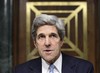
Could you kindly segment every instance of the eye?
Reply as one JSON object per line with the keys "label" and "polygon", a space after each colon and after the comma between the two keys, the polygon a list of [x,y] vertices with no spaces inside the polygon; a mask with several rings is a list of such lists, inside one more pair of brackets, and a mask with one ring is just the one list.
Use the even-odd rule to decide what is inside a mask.
{"label": "eye", "polygon": [[38,40],[39,39],[45,38],[45,35],[41,34],[39,34],[38,36]]}
{"label": "eye", "polygon": [[59,36],[55,33],[51,33],[50,37],[52,37],[55,38],[53,37],[57,38]]}

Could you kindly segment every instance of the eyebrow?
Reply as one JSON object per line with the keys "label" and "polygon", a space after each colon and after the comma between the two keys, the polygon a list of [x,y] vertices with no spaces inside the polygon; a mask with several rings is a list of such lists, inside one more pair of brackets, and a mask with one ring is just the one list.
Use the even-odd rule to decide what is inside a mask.
{"label": "eyebrow", "polygon": [[[53,32],[49,34],[50,36],[53,35],[59,35],[57,33],[53,33]],[[36,36],[46,35],[44,33],[41,33]]]}
{"label": "eyebrow", "polygon": [[52,33],[49,35],[57,35],[57,33]]}
{"label": "eyebrow", "polygon": [[39,36],[43,35],[45,34],[41,33],[36,36]]}

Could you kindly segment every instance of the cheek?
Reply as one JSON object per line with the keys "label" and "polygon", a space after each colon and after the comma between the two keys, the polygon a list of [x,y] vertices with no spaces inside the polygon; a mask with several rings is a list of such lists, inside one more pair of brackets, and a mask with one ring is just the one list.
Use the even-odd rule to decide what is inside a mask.
{"label": "cheek", "polygon": [[63,43],[64,42],[62,42],[58,40],[59,41],[52,41],[52,44],[57,47],[61,47]]}
{"label": "cheek", "polygon": [[42,41],[43,42],[39,41],[36,41],[36,46],[38,47],[42,46],[44,42]]}
{"label": "cheek", "polygon": [[58,54],[61,50],[61,46],[62,46],[60,42],[56,42],[58,43],[54,43],[52,47],[53,48],[55,49],[55,55],[57,53]]}
{"label": "cheek", "polygon": [[39,52],[41,52],[43,49],[43,42],[41,43],[42,42],[38,42],[37,41],[36,46]]}

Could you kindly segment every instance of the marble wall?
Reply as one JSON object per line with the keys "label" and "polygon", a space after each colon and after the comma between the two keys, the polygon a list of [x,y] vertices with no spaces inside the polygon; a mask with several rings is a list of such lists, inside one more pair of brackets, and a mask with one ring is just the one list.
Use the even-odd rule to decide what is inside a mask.
{"label": "marble wall", "polygon": [[12,32],[11,29],[12,31],[12,0],[0,0],[0,73],[11,73],[12,63],[12,44],[11,39],[12,41],[12,34],[11,36]]}

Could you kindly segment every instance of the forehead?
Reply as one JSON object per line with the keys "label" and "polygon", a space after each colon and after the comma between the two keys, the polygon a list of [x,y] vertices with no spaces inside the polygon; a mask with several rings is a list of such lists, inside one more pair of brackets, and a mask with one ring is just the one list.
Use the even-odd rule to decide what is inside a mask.
{"label": "forehead", "polygon": [[57,33],[58,35],[57,28],[55,26],[51,25],[42,25],[44,26],[40,26],[37,30],[37,35],[41,33],[48,34],[53,33]]}

